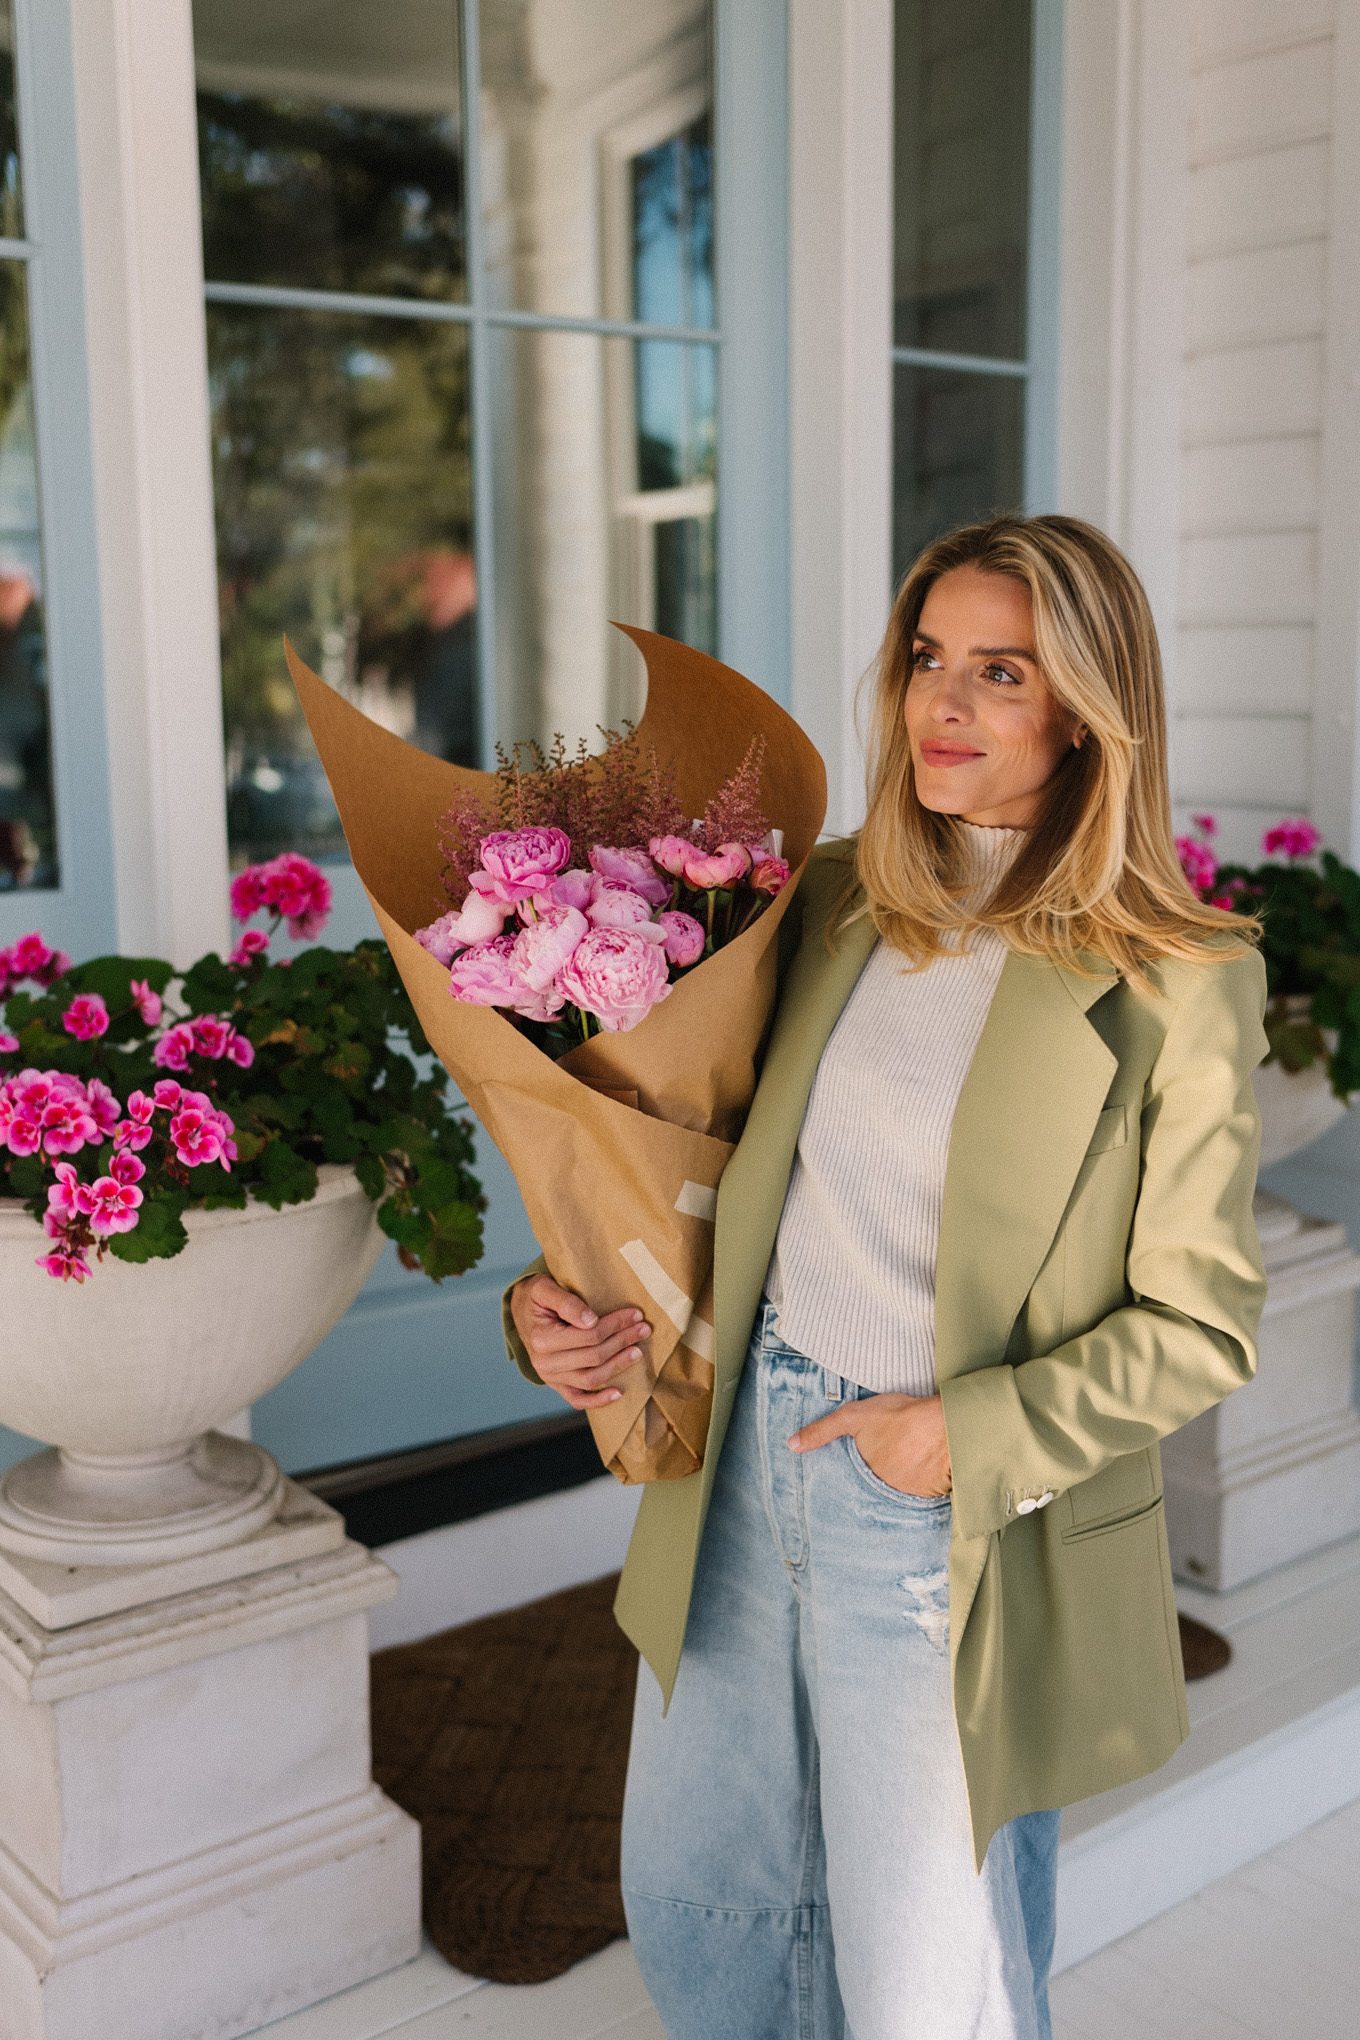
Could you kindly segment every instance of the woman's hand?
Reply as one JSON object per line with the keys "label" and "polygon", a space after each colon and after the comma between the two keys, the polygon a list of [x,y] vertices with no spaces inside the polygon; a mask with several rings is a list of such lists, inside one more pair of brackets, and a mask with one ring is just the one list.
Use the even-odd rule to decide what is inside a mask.
{"label": "woman's hand", "polygon": [[649,1336],[652,1328],[641,1311],[629,1305],[599,1317],[581,1297],[540,1272],[516,1282],[510,1296],[510,1313],[533,1365],[544,1382],[556,1390],[575,1410],[619,1400],[622,1390],[605,1385],[641,1357],[640,1341]]}
{"label": "woman's hand", "polygon": [[942,1402],[939,1394],[923,1398],[900,1393],[885,1393],[848,1400],[793,1434],[787,1442],[794,1451],[813,1449],[841,1435],[852,1434],[862,1457],[879,1478],[903,1493],[923,1498],[936,1498],[951,1491],[952,1476]]}

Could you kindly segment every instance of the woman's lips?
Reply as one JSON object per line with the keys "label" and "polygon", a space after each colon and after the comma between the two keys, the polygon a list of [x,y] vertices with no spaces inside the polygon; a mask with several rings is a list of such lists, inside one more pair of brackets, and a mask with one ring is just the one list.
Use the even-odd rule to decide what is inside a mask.
{"label": "woman's lips", "polygon": [[924,761],[933,765],[954,765],[969,761],[984,754],[975,751],[951,749],[922,744],[921,754]]}

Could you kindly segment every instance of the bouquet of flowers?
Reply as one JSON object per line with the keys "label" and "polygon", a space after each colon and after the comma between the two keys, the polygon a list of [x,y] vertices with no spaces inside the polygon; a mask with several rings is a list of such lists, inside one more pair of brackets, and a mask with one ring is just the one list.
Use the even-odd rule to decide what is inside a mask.
{"label": "bouquet of flowers", "polygon": [[662,635],[620,624],[647,662],[648,696],[642,720],[626,740],[609,731],[604,755],[555,756],[521,772],[518,751],[493,774],[442,762],[393,737],[328,687],[286,647],[289,668],[331,785],[354,863],[430,1043],[511,1167],[551,1274],[604,1311],[635,1303],[655,1325],[640,1360],[618,1377],[622,1399],[587,1412],[604,1465],[623,1482],[686,1477],[702,1463],[714,1385],[713,1231],[718,1185],[750,1104],[776,989],[777,933],[825,817],[826,774],[818,752],[779,704],[732,668]]}

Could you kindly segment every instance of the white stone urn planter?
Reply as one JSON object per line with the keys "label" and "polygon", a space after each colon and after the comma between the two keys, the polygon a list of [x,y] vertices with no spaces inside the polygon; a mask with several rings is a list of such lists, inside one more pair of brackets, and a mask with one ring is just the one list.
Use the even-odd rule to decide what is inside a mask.
{"label": "white stone urn planter", "polygon": [[[1305,1070],[1289,1073],[1277,1061],[1258,1067],[1253,1076],[1263,1121],[1260,1166],[1263,1170],[1299,1151],[1326,1132],[1344,1116],[1349,1108],[1331,1090],[1326,1069],[1317,1062]],[[1307,994],[1290,996],[1283,1002],[1291,1014],[1306,1012],[1310,1002]],[[1329,1050],[1334,1050],[1337,1038],[1335,1030],[1323,1029]]]}
{"label": "white stone urn planter", "polygon": [[322,1164],[314,1198],[276,1210],[252,1199],[243,1209],[186,1212],[187,1245],[176,1257],[132,1266],[106,1256],[85,1283],[54,1281],[34,1265],[45,1239],[34,1217],[16,1200],[0,1199],[0,1282],[6,1302],[6,1334],[0,1349],[0,1422],[51,1447],[19,1462],[0,1481],[0,1548],[63,1565],[141,1566],[234,1544],[271,1520],[281,1500],[284,1476],[262,1448],[215,1429],[279,1383],[319,1343],[357,1296],[384,1244],[375,1209],[349,1166]]}

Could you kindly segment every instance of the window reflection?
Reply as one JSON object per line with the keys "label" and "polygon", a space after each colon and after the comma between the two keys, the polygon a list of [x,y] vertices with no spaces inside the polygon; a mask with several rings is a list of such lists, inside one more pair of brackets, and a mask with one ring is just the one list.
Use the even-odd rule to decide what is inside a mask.
{"label": "window reflection", "polygon": [[302,10],[242,6],[241,0],[194,0],[205,273],[213,280],[431,298],[462,297],[464,274],[457,0],[384,0],[316,0]]}
{"label": "window reflection", "polygon": [[1023,508],[1023,444],[1024,384],[1021,378],[898,365],[894,372],[894,460],[893,579],[897,579],[929,540],[971,519]]}
{"label": "window reflection", "polygon": [[55,886],[58,880],[46,648],[42,601],[42,564],[34,424],[29,366],[26,278],[22,263],[0,262],[0,889]]}
{"label": "window reflection", "polygon": [[[640,668],[636,649],[607,622],[610,617],[660,631],[717,655],[717,487],[713,349],[706,343],[676,343],[509,329],[495,332],[492,345],[492,406],[497,435],[492,454],[498,596],[496,618],[498,712],[502,741],[533,735],[546,745],[555,729],[599,743],[593,725],[642,714]],[[638,401],[643,386],[657,393],[649,408]],[[645,376],[637,360],[644,352],[653,358]]]}
{"label": "window reflection", "polygon": [[1017,359],[1025,357],[1028,238],[1031,0],[990,0],[986,7],[956,5],[956,0],[895,0],[895,342],[898,346]]}
{"label": "window reflection", "polygon": [[443,323],[387,321],[339,314],[214,305],[209,307],[209,345],[231,842],[235,858],[248,861],[291,845],[315,855],[343,854],[343,837],[279,651],[285,630],[328,680],[394,732],[458,763],[480,763],[465,331]]}
{"label": "window reflection", "polygon": [[0,235],[13,239],[20,238],[24,231],[20,170],[16,88],[14,70],[14,38],[11,0],[0,0]]}
{"label": "window reflection", "polygon": [[584,317],[637,317],[651,322],[711,325],[713,316],[711,186],[712,8],[709,0],[667,0],[665,5],[602,0],[571,9],[546,7],[541,0],[479,0],[482,65],[480,161],[489,301],[496,307]]}

